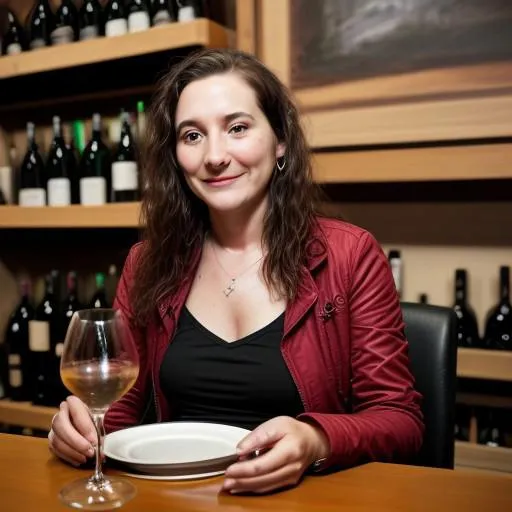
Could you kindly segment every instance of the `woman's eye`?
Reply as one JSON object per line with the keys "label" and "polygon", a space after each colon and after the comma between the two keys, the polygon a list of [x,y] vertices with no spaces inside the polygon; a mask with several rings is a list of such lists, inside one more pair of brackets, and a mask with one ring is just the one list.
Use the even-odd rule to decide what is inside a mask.
{"label": "woman's eye", "polygon": [[238,124],[231,127],[230,132],[236,134],[240,134],[244,133],[247,129],[247,127],[243,125],[239,124]]}
{"label": "woman's eye", "polygon": [[185,142],[192,143],[197,142],[200,138],[200,134],[197,132],[189,132],[185,134],[184,134],[183,138]]}

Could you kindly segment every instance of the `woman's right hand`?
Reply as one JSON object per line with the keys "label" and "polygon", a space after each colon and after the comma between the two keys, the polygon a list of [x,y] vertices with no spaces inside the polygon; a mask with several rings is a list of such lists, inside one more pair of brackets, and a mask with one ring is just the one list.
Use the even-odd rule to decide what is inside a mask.
{"label": "woman's right hand", "polygon": [[60,458],[75,466],[85,463],[90,458],[94,456],[95,452],[94,447],[97,443],[96,429],[86,406],[80,399],[74,396],[69,396],[66,400],[61,403],[59,412],[53,417],[51,429],[48,435],[50,450]]}

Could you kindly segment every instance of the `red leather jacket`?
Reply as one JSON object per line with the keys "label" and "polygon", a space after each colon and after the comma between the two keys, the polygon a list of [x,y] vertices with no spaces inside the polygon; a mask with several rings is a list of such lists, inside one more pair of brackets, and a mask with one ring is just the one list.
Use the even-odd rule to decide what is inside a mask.
{"label": "red leather jacket", "polygon": [[[409,369],[408,349],[399,302],[386,256],[374,238],[362,229],[338,220],[320,218],[307,248],[307,264],[304,269],[302,282],[296,298],[286,309],[282,354],[300,393],[306,412],[300,416],[315,423],[323,429],[330,441],[331,455],[325,464],[345,467],[369,460],[392,461],[406,461],[417,453],[421,445],[424,426],[420,409],[421,396],[414,390],[414,381]],[[133,388],[109,409],[105,419],[106,430],[110,431],[138,424],[151,400],[156,408],[158,421],[172,421],[172,411],[161,390],[158,375],[163,356],[175,333],[178,317],[187,297],[199,258],[198,254],[179,292],[158,305],[159,318],[142,330],[133,329],[140,355],[140,375]],[[132,316],[128,293],[141,244],[136,244],[128,255],[118,288],[115,306]]]}

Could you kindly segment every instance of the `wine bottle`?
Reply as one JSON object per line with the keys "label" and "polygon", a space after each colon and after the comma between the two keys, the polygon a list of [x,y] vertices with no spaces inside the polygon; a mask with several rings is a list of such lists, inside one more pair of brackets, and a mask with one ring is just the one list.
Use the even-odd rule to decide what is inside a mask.
{"label": "wine bottle", "polygon": [[105,287],[107,302],[111,304],[114,302],[116,294],[119,278],[117,268],[115,264],[110,264],[108,271],[108,275],[105,283]]}
{"label": "wine bottle", "polygon": [[101,132],[102,126],[100,114],[94,113],[92,120],[92,136],[90,141],[84,149],[80,162],[80,203],[83,205],[100,205],[106,203],[111,193],[111,161],[109,149],[103,142]]}
{"label": "wine bottle", "polygon": [[30,375],[29,344],[29,321],[34,318],[34,308],[31,301],[30,294],[30,283],[28,279],[23,279],[20,283],[21,300],[9,320],[5,339],[7,347],[8,355],[9,387],[9,396],[14,401],[26,401],[30,399],[30,387],[29,383]]}
{"label": "wine bottle", "polygon": [[154,0],[152,6],[152,22],[153,26],[161,26],[173,22],[177,21],[177,18],[173,4],[170,0]]}
{"label": "wine bottle", "polygon": [[47,184],[48,202],[48,206],[65,206],[71,204],[71,198],[72,182],[77,178],[74,174],[73,162],[74,158],[67,146],[62,135],[62,130],[61,121],[59,116],[53,116],[53,128],[54,136],[51,148],[48,155],[46,168],[48,180]]}
{"label": "wine bottle", "polygon": [[103,19],[103,14],[101,6],[98,0],[85,0],[80,9],[79,14],[79,39],[82,40],[94,39],[104,34]]}
{"label": "wine bottle", "polygon": [[110,0],[110,1],[106,8],[105,23],[105,35],[108,37],[113,37],[126,34],[128,31],[128,25],[125,13],[125,9],[122,0]]}
{"label": "wine bottle", "polygon": [[455,274],[455,299],[453,308],[457,317],[457,340],[458,346],[463,347],[476,348],[481,346],[477,322],[475,314],[468,301],[467,284],[467,273],[465,269],[456,269]]}
{"label": "wine bottle", "polygon": [[112,167],[112,193],[114,202],[124,202],[137,201],[139,198],[138,175],[138,167],[136,159],[136,150],[130,126],[129,115],[126,111],[121,114],[121,130],[120,139]]}
{"label": "wine bottle", "polygon": [[55,293],[55,288],[57,272],[53,271],[45,277],[45,294],[41,302],[36,308],[34,320],[29,321],[29,347],[32,364],[32,375],[33,381],[32,400],[34,404],[52,406],[57,402],[52,395],[53,382],[55,367],[54,359],[55,349],[55,344],[58,334],[58,305]]}
{"label": "wine bottle", "polygon": [[79,27],[78,12],[72,0],[63,0],[57,11],[55,17],[55,27],[51,34],[52,45],[56,45],[69,43],[78,40],[79,31]]}
{"label": "wine bottle", "polygon": [[100,272],[95,275],[96,286],[96,290],[90,302],[90,308],[109,308],[110,306],[108,302],[106,297],[105,284],[105,274]]}
{"label": "wine bottle", "polygon": [[26,38],[23,29],[13,13],[9,10],[7,13],[8,27],[2,38],[2,54],[7,55],[16,55],[27,49],[26,42]]}
{"label": "wine bottle", "polygon": [[51,45],[51,35],[55,27],[55,22],[54,17],[47,0],[38,0],[31,18],[30,27],[30,49],[36,49]]}
{"label": "wine bottle", "polygon": [[510,266],[500,266],[500,283],[499,287],[500,295],[500,299],[497,305],[490,309],[487,317],[484,338],[484,344],[486,348],[502,350],[512,350],[512,307],[510,301]]}
{"label": "wine bottle", "polygon": [[402,298],[402,285],[403,281],[402,278],[403,266],[402,261],[401,254],[399,250],[389,250],[388,258],[392,273],[396,289],[400,298]]}
{"label": "wine bottle", "polygon": [[485,408],[480,413],[478,417],[478,443],[492,447],[505,446],[504,434],[500,420],[500,415],[497,410],[490,408]]}
{"label": "wine bottle", "polygon": [[129,0],[128,7],[128,15],[127,19],[128,23],[128,31],[131,33],[143,31],[148,29],[151,25],[151,21],[148,4],[146,0]]}
{"label": "wine bottle", "polygon": [[428,299],[428,295],[424,293],[421,293],[419,296],[419,303],[422,304],[428,304],[429,300]]}
{"label": "wine bottle", "polygon": [[46,203],[46,177],[44,163],[38,149],[37,143],[35,141],[35,127],[33,122],[27,122],[27,139],[28,147],[21,166],[20,173],[19,206],[44,206]]}
{"label": "wine bottle", "polygon": [[55,345],[54,364],[54,387],[53,392],[54,400],[59,402],[65,399],[69,393],[67,389],[62,382],[60,375],[60,365],[65,339],[71,318],[75,312],[84,309],[78,298],[77,274],[73,271],[69,271],[66,278],[67,295],[62,304],[60,312],[60,321],[58,325],[59,333],[57,341]]}
{"label": "wine bottle", "polygon": [[178,21],[183,22],[190,21],[201,17],[205,17],[207,13],[204,4],[202,0],[176,0],[178,8]]}

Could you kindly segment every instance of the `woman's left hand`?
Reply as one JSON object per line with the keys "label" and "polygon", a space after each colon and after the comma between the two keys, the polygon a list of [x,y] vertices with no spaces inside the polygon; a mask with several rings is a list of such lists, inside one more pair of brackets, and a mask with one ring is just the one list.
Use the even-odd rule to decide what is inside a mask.
{"label": "woman's left hand", "polygon": [[[233,493],[249,492],[256,493],[266,493],[287,486],[292,486],[297,484],[305,471],[314,461],[329,455],[329,444],[327,438],[321,429],[310,424],[290,417],[283,416],[274,418],[260,425],[239,443],[237,450],[241,460],[227,468],[223,490]],[[254,458],[250,458],[257,450],[266,452]]]}

